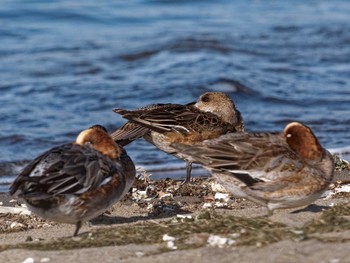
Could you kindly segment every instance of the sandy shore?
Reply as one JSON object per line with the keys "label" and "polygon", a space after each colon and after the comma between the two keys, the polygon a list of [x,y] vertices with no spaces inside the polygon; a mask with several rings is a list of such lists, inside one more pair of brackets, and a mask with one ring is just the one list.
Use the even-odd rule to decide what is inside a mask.
{"label": "sandy shore", "polygon": [[[163,180],[156,183],[139,184],[136,191],[122,202],[116,204],[106,213],[95,219],[89,224],[84,224],[78,237],[71,238],[75,226],[45,221],[35,216],[4,213],[0,214],[0,262],[165,262],[244,262],[349,262],[350,258],[350,201],[348,192],[336,191],[347,184],[336,185],[326,198],[321,199],[306,208],[282,210],[277,210],[271,218],[265,218],[266,210],[246,200],[237,200],[220,192],[220,187],[210,180],[200,180],[188,187],[182,187],[177,181]],[[17,206],[20,204],[5,194],[1,194],[2,207]]]}

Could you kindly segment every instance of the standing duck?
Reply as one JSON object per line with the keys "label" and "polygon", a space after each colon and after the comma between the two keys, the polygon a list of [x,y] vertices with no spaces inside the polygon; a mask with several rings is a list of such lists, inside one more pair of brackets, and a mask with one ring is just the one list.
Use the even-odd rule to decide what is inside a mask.
{"label": "standing duck", "polygon": [[332,180],[334,171],[334,162],[330,153],[321,146],[317,138],[309,127],[299,122],[292,122],[286,126],[283,133],[239,133],[223,135],[218,138],[202,142],[195,145],[189,145],[177,143],[171,144],[175,149],[185,155],[188,159],[199,163],[209,170],[216,179],[220,183],[235,196],[245,198],[267,207],[269,215],[276,209],[297,207],[307,205],[319,198],[328,187]]}
{"label": "standing duck", "polygon": [[244,123],[241,114],[229,96],[221,92],[208,92],[201,95],[197,102],[185,105],[177,104],[157,104],[134,110],[114,109],[114,111],[129,121],[113,133],[111,135],[113,139],[123,145],[127,144],[136,139],[142,137],[162,151],[166,152],[186,161],[186,178],[185,182],[189,182],[191,177],[192,162],[170,145],[176,142],[191,145],[209,139],[215,138],[221,135],[232,132],[244,132]]}

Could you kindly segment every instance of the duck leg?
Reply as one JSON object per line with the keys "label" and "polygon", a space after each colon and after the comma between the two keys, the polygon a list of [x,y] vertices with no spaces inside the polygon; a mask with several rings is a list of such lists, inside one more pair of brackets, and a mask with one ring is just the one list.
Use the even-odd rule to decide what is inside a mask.
{"label": "duck leg", "polygon": [[73,236],[77,236],[80,229],[82,225],[82,222],[80,221],[79,220],[76,224],[76,228],[74,233]]}
{"label": "duck leg", "polygon": [[186,178],[184,182],[184,184],[186,184],[190,183],[191,177],[192,166],[192,162],[188,161],[186,161]]}

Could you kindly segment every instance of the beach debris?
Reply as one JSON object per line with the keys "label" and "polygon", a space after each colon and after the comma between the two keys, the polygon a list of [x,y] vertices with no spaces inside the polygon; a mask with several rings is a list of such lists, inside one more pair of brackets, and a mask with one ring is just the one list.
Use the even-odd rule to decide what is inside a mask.
{"label": "beach debris", "polygon": [[190,214],[177,214],[173,221],[176,222],[182,222],[180,223],[186,222],[190,222],[194,221],[194,219],[192,215]]}
{"label": "beach debris", "polygon": [[174,215],[182,211],[181,206],[182,208],[182,204],[179,202],[173,202],[175,201],[169,202],[165,202],[161,200],[157,200],[157,201],[149,205],[147,208],[149,215],[155,216],[170,215]]}
{"label": "beach debris", "polygon": [[207,209],[208,208],[212,208],[213,207],[212,203],[204,203],[202,207],[202,208]]}
{"label": "beach debris", "polygon": [[211,187],[212,191],[217,192],[223,193],[227,193],[227,190],[220,184],[214,181],[212,182],[211,183]]}
{"label": "beach debris", "polygon": [[216,235],[210,235],[207,241],[209,246],[215,246],[221,248],[225,246],[232,245],[236,243],[236,241],[232,239],[224,237],[223,237]]}
{"label": "beach debris", "polygon": [[227,202],[215,202],[215,208],[229,208],[229,206]]}
{"label": "beach debris", "polygon": [[9,232],[22,231],[31,229],[36,228],[44,228],[51,227],[57,223],[47,221],[41,218],[34,215],[25,215],[17,213],[0,213],[0,232]]}
{"label": "beach debris", "polygon": [[145,254],[145,253],[141,251],[137,251],[136,253],[135,251],[135,255],[139,258],[143,257]]}
{"label": "beach debris", "polygon": [[141,180],[145,181],[143,182],[147,182],[151,181],[150,176],[151,178],[152,174],[145,170],[145,168],[141,166],[137,166],[136,169],[136,179]]}
{"label": "beach debris", "polygon": [[223,193],[217,192],[219,193],[216,193],[214,197],[216,201],[217,200],[224,201],[224,202],[228,202],[230,199],[230,197],[228,193]]}
{"label": "beach debris", "polygon": [[40,263],[43,263],[50,262],[51,259],[47,257],[42,258],[40,259]]}
{"label": "beach debris", "polygon": [[164,234],[162,238],[163,241],[167,242],[167,248],[169,249],[176,250],[177,248],[177,246],[175,244],[175,237],[171,236],[167,234]]}
{"label": "beach debris", "polygon": [[337,185],[332,185],[331,189],[326,191],[321,197],[321,198],[328,199],[333,198],[335,195],[348,194],[350,193],[350,184],[341,184]]}
{"label": "beach debris", "polygon": [[22,263],[34,263],[34,258],[30,257],[26,258],[23,262],[22,260]]}
{"label": "beach debris", "polygon": [[26,226],[24,224],[17,222],[12,222],[10,226],[10,228],[23,228]]}
{"label": "beach debris", "polygon": [[333,157],[335,165],[336,170],[350,170],[350,166],[349,162],[345,160],[340,158],[338,155],[334,154]]}
{"label": "beach debris", "polygon": [[0,209],[0,214],[5,214],[7,213],[14,214],[27,215],[31,215],[31,211],[28,210],[27,207],[13,207],[1,206]]}
{"label": "beach debris", "polygon": [[132,194],[132,198],[137,202],[141,200],[146,199],[148,197],[147,192],[146,190],[142,191],[138,190],[135,188],[133,188]]}
{"label": "beach debris", "polygon": [[167,193],[163,194],[160,196],[160,200],[164,201],[165,202],[173,201],[174,199],[172,194],[170,193]]}

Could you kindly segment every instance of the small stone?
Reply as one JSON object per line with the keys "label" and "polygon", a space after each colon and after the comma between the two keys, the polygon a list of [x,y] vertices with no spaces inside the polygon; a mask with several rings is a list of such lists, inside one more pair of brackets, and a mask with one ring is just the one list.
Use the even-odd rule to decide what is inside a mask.
{"label": "small stone", "polygon": [[216,193],[215,196],[215,200],[221,200],[225,202],[228,202],[230,199],[229,194],[225,193]]}
{"label": "small stone", "polygon": [[10,228],[18,228],[23,227],[25,226],[21,223],[16,222],[12,222],[10,226]]}
{"label": "small stone", "polygon": [[167,234],[164,234],[162,239],[164,240],[162,241],[174,241],[175,239],[175,237],[173,237]]}
{"label": "small stone", "polygon": [[166,241],[167,243],[167,248],[174,250],[178,249],[177,248],[177,245],[176,247],[174,240],[175,242],[175,237],[169,236],[168,234],[164,234],[163,237],[163,241]]}
{"label": "small stone", "polygon": [[138,251],[136,252],[135,253],[138,258],[145,256],[144,255],[146,254],[144,252]]}
{"label": "small stone", "polygon": [[41,258],[40,261],[41,263],[50,262],[51,259],[47,257],[43,257],[45,258]]}
{"label": "small stone", "polygon": [[225,237],[221,237],[216,235],[210,235],[207,241],[210,246],[216,246],[221,248],[222,247],[226,245],[231,245],[235,243],[236,241]]}
{"label": "small stone", "polygon": [[26,240],[24,241],[29,242],[33,241],[33,238],[31,236],[27,236]]}
{"label": "small stone", "polygon": [[221,202],[216,202],[215,205],[216,208],[224,208],[228,207],[228,203],[224,202],[223,203]]}
{"label": "small stone", "polygon": [[202,207],[205,208],[211,208],[212,206],[212,204],[210,203],[204,203]]}
{"label": "small stone", "polygon": [[227,193],[227,190],[220,184],[216,182],[212,182],[211,185],[212,191],[216,192]]}
{"label": "small stone", "polygon": [[163,194],[161,197],[160,195],[160,200],[165,201],[172,201],[173,199],[173,195],[170,193],[167,193]]}
{"label": "small stone", "polygon": [[305,233],[304,232],[303,230],[291,230],[291,232],[297,235],[301,235]]}
{"label": "small stone", "polygon": [[26,258],[23,262],[22,260],[22,263],[34,263],[34,259],[30,257]]}
{"label": "small stone", "polygon": [[190,222],[194,221],[194,217],[193,219],[192,215],[184,214],[177,214],[177,218],[179,222]]}

